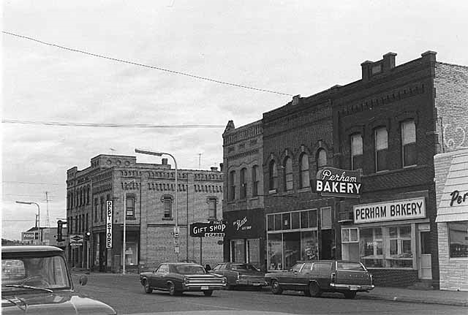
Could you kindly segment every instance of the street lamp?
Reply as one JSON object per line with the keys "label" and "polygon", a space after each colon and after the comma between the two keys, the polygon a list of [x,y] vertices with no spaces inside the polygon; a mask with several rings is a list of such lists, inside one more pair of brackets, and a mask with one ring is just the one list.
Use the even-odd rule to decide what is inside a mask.
{"label": "street lamp", "polygon": [[[136,154],[137,153],[156,156],[168,155],[173,159],[175,168],[175,221],[174,236],[177,240],[179,231],[178,220],[178,172],[177,163],[175,158],[172,154],[163,152],[156,152],[137,149],[135,149]],[[177,255],[177,262],[179,259],[179,253],[178,244],[175,249],[175,251]]]}
{"label": "street lamp", "polygon": [[41,225],[40,216],[40,208],[39,204],[35,202],[17,201],[15,202],[19,204],[24,204],[31,205],[33,204],[37,206],[38,210],[37,219],[38,224],[37,222],[39,233],[39,240],[42,246],[42,243],[43,239],[41,230],[40,225]]}

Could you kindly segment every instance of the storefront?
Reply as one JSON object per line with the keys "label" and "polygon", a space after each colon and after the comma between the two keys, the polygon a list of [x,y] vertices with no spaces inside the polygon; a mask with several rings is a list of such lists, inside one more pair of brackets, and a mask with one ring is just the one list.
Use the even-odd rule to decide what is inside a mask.
{"label": "storefront", "polygon": [[360,261],[373,272],[376,284],[406,286],[412,284],[420,279],[432,279],[430,232],[430,225],[426,215],[426,197],[415,198],[357,205],[353,206],[354,224],[349,226],[342,226],[341,232],[342,254],[342,259]]}
{"label": "storefront", "polygon": [[289,270],[297,261],[323,259],[329,259],[333,258],[334,252],[334,235],[332,227],[332,207],[328,207],[271,214],[267,214],[267,264],[268,270]]}
{"label": "storefront", "polygon": [[438,231],[439,265],[440,273],[440,290],[468,291],[468,150],[436,155],[435,157],[436,187],[438,206],[436,219]]}
{"label": "storefront", "polygon": [[243,210],[227,212],[223,214],[227,223],[225,243],[224,244],[224,260],[232,262],[241,262],[250,263],[263,270],[265,269],[265,262],[263,247],[264,249],[264,230],[264,214],[263,209],[252,209],[250,210]]}

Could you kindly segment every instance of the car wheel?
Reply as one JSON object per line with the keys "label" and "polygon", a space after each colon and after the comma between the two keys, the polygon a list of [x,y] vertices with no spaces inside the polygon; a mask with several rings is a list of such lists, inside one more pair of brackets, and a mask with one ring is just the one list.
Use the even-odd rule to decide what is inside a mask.
{"label": "car wheel", "polygon": [[283,291],[279,284],[280,283],[276,280],[273,280],[271,284],[271,290],[273,294],[281,294]]}
{"label": "car wheel", "polygon": [[149,286],[149,284],[147,280],[145,280],[143,286],[144,284],[144,289],[145,293],[149,294],[152,293],[153,289]]}
{"label": "car wheel", "polygon": [[208,291],[203,291],[204,295],[207,296],[212,296],[213,292],[213,290],[206,290]]}
{"label": "car wheel", "polygon": [[346,299],[354,299],[356,295],[356,292],[352,291],[348,291],[350,292],[345,292],[343,293]]}
{"label": "car wheel", "polygon": [[309,285],[309,292],[310,296],[315,297],[317,297],[321,296],[322,292],[320,288],[316,282],[311,282]]}
{"label": "car wheel", "polygon": [[169,283],[168,286],[169,293],[172,297],[173,296],[177,295],[178,292],[176,291],[175,286],[173,283]]}

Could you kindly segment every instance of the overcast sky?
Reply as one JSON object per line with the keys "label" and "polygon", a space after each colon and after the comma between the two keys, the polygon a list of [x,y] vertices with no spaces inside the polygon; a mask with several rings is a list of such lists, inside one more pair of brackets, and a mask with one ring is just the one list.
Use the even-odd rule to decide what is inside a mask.
{"label": "overcast sky", "polygon": [[[20,232],[33,227],[37,208],[33,205],[16,204],[16,200],[37,202],[40,206],[44,226],[48,207],[50,225],[56,226],[57,218],[66,218],[66,170],[76,165],[81,170],[89,166],[91,157],[101,154],[135,155],[134,148],[169,152],[175,156],[180,169],[208,169],[222,163],[222,133],[228,121],[232,119],[237,127],[262,119],[263,113],[284,105],[295,95],[309,96],[338,84],[343,85],[360,79],[362,61],[379,60],[388,52],[397,52],[397,65],[416,59],[427,50],[437,51],[437,61],[468,66],[468,1],[416,0],[373,1],[369,0],[327,1],[207,0],[121,1],[48,1],[3,0],[2,67],[2,238],[20,239]],[[139,124],[154,126],[201,126],[197,128],[144,128],[128,127]],[[137,162],[160,162],[159,158],[137,155]],[[116,127],[97,127],[113,123]],[[83,128],[72,124],[92,125]]]}

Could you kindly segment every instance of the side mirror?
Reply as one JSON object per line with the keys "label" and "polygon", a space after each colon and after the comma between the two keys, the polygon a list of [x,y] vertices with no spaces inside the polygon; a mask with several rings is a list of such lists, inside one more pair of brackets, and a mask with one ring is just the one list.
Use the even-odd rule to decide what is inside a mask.
{"label": "side mirror", "polygon": [[79,281],[80,285],[84,286],[85,285],[87,284],[88,280],[87,276],[86,275],[82,275],[81,277],[80,275]]}

